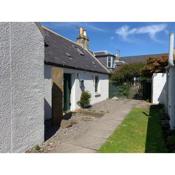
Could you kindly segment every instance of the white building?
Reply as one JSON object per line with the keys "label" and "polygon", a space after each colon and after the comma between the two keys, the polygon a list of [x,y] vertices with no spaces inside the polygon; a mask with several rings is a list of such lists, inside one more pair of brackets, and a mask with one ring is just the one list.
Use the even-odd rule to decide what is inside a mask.
{"label": "white building", "polygon": [[[109,95],[109,72],[88,49],[88,42],[89,40],[85,31],[81,27],[80,31],[80,35],[78,38],[77,43],[73,42],[44,27],[43,28],[45,39],[45,65],[44,69],[45,75],[45,119],[50,119],[55,120],[56,124],[61,120],[63,111],[74,111],[80,107],[78,104],[82,91],[89,91],[91,95],[91,105],[96,103],[107,99]],[[59,96],[55,97],[56,93]]]}

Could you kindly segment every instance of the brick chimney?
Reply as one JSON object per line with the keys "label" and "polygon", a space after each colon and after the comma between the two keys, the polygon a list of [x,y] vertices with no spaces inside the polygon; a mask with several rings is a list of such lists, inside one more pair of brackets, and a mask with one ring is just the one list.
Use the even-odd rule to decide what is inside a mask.
{"label": "brick chimney", "polygon": [[80,26],[79,35],[77,38],[77,44],[78,44],[85,49],[89,50],[88,49],[88,46],[89,40],[87,36],[86,30],[81,27]]}

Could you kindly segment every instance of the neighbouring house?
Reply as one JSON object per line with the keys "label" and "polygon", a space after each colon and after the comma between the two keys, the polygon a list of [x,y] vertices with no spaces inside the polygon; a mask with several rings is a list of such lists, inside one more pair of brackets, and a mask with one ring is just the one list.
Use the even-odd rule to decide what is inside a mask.
{"label": "neighbouring house", "polygon": [[123,61],[122,63],[119,59],[119,56],[117,56],[107,51],[98,51],[94,52],[95,57],[111,72],[117,68],[117,66],[118,66],[123,63]]}
{"label": "neighbouring house", "polygon": [[44,36],[45,40],[45,65],[44,69],[45,87],[45,119],[51,119],[58,123],[62,117],[63,111],[73,111],[79,108],[78,102],[80,98],[82,91],[89,91],[91,95],[91,104],[93,104],[104,100],[108,98],[109,94],[109,72],[101,62],[89,51],[88,47],[88,43],[89,39],[87,37],[86,31],[80,27],[80,33],[76,43],[54,32],[47,28],[43,27]]}
{"label": "neighbouring house", "polygon": [[32,146],[42,143],[44,140],[44,73],[44,38],[40,29],[39,24],[35,23],[29,23],[1,22],[0,25],[0,152],[23,152]]}

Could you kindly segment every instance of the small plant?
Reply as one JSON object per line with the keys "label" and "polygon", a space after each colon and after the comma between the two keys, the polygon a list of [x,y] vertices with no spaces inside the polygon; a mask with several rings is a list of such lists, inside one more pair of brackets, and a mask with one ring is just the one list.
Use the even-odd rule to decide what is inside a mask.
{"label": "small plant", "polygon": [[34,148],[34,150],[39,151],[41,150],[41,147],[38,145],[37,144]]}
{"label": "small plant", "polygon": [[83,91],[85,92],[82,92],[80,99],[81,100],[77,103],[83,108],[85,108],[90,106],[90,102],[91,94],[87,91]]}

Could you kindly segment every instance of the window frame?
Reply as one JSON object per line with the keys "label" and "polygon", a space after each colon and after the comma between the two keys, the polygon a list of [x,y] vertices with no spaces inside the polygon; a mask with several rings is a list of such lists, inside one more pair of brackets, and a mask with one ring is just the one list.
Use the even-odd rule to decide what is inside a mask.
{"label": "window frame", "polygon": [[[113,68],[114,66],[113,60],[114,62],[113,56],[107,56],[107,68]],[[110,67],[109,65],[110,62]]]}
{"label": "window frame", "polygon": [[[94,78],[94,87],[95,97],[97,97],[101,96],[100,91],[100,79],[99,75],[95,75]],[[97,83],[97,84],[96,85],[96,83]]]}

